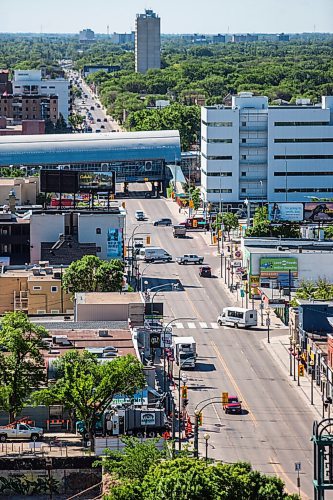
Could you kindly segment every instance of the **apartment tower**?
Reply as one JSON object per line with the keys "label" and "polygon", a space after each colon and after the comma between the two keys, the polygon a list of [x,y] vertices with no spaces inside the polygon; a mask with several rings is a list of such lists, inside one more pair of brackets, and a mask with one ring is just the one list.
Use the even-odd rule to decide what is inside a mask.
{"label": "apartment tower", "polygon": [[160,18],[151,10],[145,10],[145,14],[137,14],[136,20],[135,39],[135,72],[145,73],[149,69],[160,69]]}

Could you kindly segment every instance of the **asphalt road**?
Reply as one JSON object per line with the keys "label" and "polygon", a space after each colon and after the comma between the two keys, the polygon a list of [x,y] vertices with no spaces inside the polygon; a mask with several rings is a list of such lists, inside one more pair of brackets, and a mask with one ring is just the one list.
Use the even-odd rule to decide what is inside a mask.
{"label": "asphalt road", "polygon": [[[274,361],[269,351],[265,332],[258,330],[244,330],[216,326],[216,319],[222,308],[230,304],[229,296],[219,275],[219,260],[214,247],[209,247],[201,233],[189,233],[188,239],[173,239],[171,227],[154,227],[150,222],[161,217],[171,217],[175,223],[175,212],[170,213],[170,202],[164,200],[126,199],[128,238],[139,223],[134,218],[134,210],[143,209],[147,216],[147,222],[136,233],[150,233],[151,245],[164,247],[174,258],[188,252],[204,256],[205,262],[212,266],[214,278],[199,278],[197,265],[180,266],[176,262],[151,264],[145,271],[143,281],[149,281],[148,288],[169,282],[179,282],[181,291],[160,291],[154,301],[164,300],[165,321],[170,321],[174,318],[185,318],[176,320],[175,334],[181,336],[193,336],[197,341],[198,362],[195,370],[187,371],[189,394],[189,413],[193,416],[195,406],[203,400],[210,398],[219,398],[224,390],[241,398],[244,411],[242,415],[226,415],[218,402],[207,407],[203,413],[203,425],[200,429],[200,452],[204,452],[204,432],[210,435],[208,452],[209,456],[226,462],[249,461],[254,468],[268,474],[276,474],[282,478],[289,492],[297,492],[295,462],[302,462],[301,483],[301,498],[312,498],[312,486],[313,464],[311,437],[312,425],[317,416],[312,408],[303,401],[288,376]],[[281,329],[271,334],[281,335]],[[140,272],[147,265],[141,263]]]}

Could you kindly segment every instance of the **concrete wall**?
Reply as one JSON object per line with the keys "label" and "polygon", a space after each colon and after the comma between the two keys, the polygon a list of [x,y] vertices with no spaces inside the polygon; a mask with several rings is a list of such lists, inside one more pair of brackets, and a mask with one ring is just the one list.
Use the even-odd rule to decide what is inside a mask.
{"label": "concrete wall", "polygon": [[49,215],[45,214],[34,214],[31,216],[30,229],[30,240],[32,243],[31,248],[30,259],[31,263],[36,264],[41,260],[41,242],[55,242],[58,238],[60,233],[64,233],[64,215],[60,214]]}
{"label": "concrete wall", "polygon": [[75,302],[75,321],[126,321],[131,318],[133,326],[143,324],[144,308],[144,304],[84,304]]}

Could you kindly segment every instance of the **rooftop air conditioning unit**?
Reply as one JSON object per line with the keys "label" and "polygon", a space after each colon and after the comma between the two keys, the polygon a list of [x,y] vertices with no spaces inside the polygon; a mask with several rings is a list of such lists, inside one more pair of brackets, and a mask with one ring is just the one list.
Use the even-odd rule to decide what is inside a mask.
{"label": "rooftop air conditioning unit", "polygon": [[55,280],[56,279],[61,279],[61,272],[54,272],[53,276]]}
{"label": "rooftop air conditioning unit", "polygon": [[151,171],[153,166],[152,163],[152,161],[146,161],[145,164],[145,171]]}
{"label": "rooftop air conditioning unit", "polygon": [[98,332],[98,336],[101,337],[108,337],[108,330],[99,330]]}
{"label": "rooftop air conditioning unit", "polygon": [[279,246],[277,247],[277,251],[284,251],[287,249],[283,248],[285,247]]}

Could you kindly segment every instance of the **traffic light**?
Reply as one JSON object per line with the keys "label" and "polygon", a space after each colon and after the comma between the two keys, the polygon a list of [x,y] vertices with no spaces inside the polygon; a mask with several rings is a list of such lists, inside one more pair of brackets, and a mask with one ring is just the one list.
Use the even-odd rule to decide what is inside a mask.
{"label": "traffic light", "polygon": [[194,208],[194,205],[193,200],[189,200],[189,208]]}
{"label": "traffic light", "polygon": [[203,422],[203,417],[202,412],[200,412],[197,417],[198,421],[198,426],[202,426]]}
{"label": "traffic light", "polygon": [[219,239],[223,238],[222,237],[222,231],[223,230],[219,229],[218,234]]}
{"label": "traffic light", "polygon": [[228,402],[228,392],[222,392],[222,404],[227,404]]}
{"label": "traffic light", "polygon": [[193,219],[193,228],[197,228],[198,222],[196,219]]}
{"label": "traffic light", "polygon": [[151,238],[152,237],[148,236],[146,238],[146,245],[150,245],[151,243]]}
{"label": "traffic light", "polygon": [[304,367],[301,363],[299,366],[299,376],[304,376]]}
{"label": "traffic light", "polygon": [[182,399],[187,399],[188,393],[187,385],[186,387],[185,384],[182,388],[182,392],[181,395]]}

